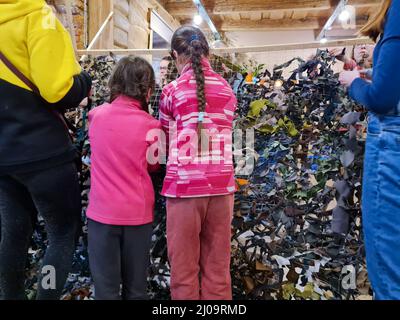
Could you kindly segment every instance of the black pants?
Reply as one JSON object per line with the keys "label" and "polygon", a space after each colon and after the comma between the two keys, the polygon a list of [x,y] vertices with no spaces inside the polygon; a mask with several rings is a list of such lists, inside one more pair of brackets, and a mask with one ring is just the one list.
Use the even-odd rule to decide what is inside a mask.
{"label": "black pants", "polygon": [[37,299],[59,299],[72,264],[72,260],[75,246],[75,238],[80,221],[81,207],[81,202],[78,177],[75,163],[68,163],[53,168],[29,173],[0,176],[0,205],[1,227],[0,258],[0,291],[4,300],[25,299],[24,291],[24,269],[26,264],[28,249],[33,230],[33,226],[37,213],[43,217],[49,242],[40,271]]}
{"label": "black pants", "polygon": [[[149,261],[149,253],[151,245],[152,228],[152,224],[137,226],[118,226],[102,224],[88,219],[89,261],[95,287],[95,300],[144,300],[148,298],[147,293],[147,280]],[[121,283],[122,285],[122,295],[121,292]]]}

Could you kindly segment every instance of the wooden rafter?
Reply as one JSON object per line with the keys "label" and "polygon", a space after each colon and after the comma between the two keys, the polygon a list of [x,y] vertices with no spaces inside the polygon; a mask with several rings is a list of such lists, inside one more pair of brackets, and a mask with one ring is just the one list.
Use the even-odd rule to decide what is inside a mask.
{"label": "wooden rafter", "polygon": [[382,2],[382,0],[349,0],[348,4],[351,5],[355,6],[357,8],[370,7],[379,6]]}
{"label": "wooden rafter", "polygon": [[[274,20],[270,19],[254,20],[239,20],[225,19],[216,24],[218,29],[225,32],[230,31],[265,31],[298,30],[320,30],[320,29],[324,21],[318,18],[292,19],[285,18],[284,19],[280,19]],[[359,17],[356,24],[357,29],[364,25],[368,20],[363,17]],[[341,29],[341,25],[334,25],[331,29]]]}
{"label": "wooden rafter", "polygon": [[[357,9],[362,11],[362,8],[371,7],[371,0],[352,0],[344,1],[346,0],[341,0],[336,2],[336,7],[332,8],[331,15],[325,19],[324,19],[323,23],[319,29],[317,33],[316,39],[321,40],[329,31],[332,27],[338,20],[338,18],[341,12],[346,5],[350,5],[355,7],[356,11],[356,17],[357,21],[356,25],[356,29],[363,25],[367,22],[368,18],[364,15],[357,15]],[[379,4],[382,2],[377,0],[378,1],[374,1],[374,4]]]}
{"label": "wooden rafter", "polygon": [[[219,15],[223,14],[242,13],[277,11],[288,10],[322,10],[330,8],[329,0],[310,0],[300,1],[278,0],[267,1],[253,0],[231,0],[229,1],[217,0],[215,1],[204,1],[204,4],[210,14]],[[184,16],[193,15],[196,9],[193,5],[191,1],[178,2],[174,1],[170,1],[165,6],[168,12],[175,16]]]}
{"label": "wooden rafter", "polygon": [[153,10],[155,10],[160,17],[174,30],[178,28],[181,24],[180,25],[179,21],[172,17],[170,13],[165,9],[164,5],[166,1],[160,2],[155,1],[157,0],[148,0],[148,1],[151,5]]}
{"label": "wooden rafter", "polygon": [[[210,15],[228,15],[238,13],[270,12],[285,11],[303,11],[307,12],[316,11],[328,10],[332,8],[332,2],[329,0],[271,0],[267,1],[257,0],[216,0],[212,1],[208,0],[203,2],[205,7]],[[165,5],[165,9],[172,15],[178,17],[183,17],[192,16],[196,13],[196,9],[192,1],[174,1],[170,0]],[[353,0],[348,3],[357,7],[366,7],[379,5],[382,0]]]}
{"label": "wooden rafter", "polygon": [[318,29],[320,25],[319,19],[314,18],[310,18],[306,19],[279,19],[275,20],[269,19],[265,19],[257,21],[253,20],[225,20],[216,26],[222,31],[256,31],[277,30],[275,31],[284,30],[301,30]]}

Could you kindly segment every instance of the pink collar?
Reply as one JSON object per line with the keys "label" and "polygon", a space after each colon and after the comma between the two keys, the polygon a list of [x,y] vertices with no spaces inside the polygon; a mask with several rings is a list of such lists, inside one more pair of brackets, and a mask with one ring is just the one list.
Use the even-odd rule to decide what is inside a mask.
{"label": "pink collar", "polygon": [[[211,69],[211,65],[208,59],[203,57],[201,63],[203,67],[203,70],[207,70]],[[183,75],[185,73],[193,70],[191,61],[189,61],[185,66],[183,69],[181,74]]]}
{"label": "pink collar", "polygon": [[130,107],[136,109],[143,110],[143,109],[140,102],[138,100],[125,95],[121,95],[117,97],[112,103],[114,105],[125,107]]}

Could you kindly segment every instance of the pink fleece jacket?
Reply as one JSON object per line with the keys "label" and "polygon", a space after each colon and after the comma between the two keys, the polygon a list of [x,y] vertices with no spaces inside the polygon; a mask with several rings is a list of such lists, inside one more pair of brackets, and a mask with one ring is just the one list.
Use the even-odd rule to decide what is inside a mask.
{"label": "pink fleece jacket", "polygon": [[146,157],[148,149],[153,142],[147,141],[147,133],[153,129],[161,130],[161,123],[142,110],[140,103],[136,100],[125,96],[120,96],[110,104],[105,104],[92,110],[89,114],[89,137],[92,151],[91,160],[91,186],[87,216],[91,219],[101,223],[113,225],[141,225],[153,222],[154,198],[154,190],[149,172],[156,168],[149,165]]}
{"label": "pink fleece jacket", "polygon": [[160,102],[160,120],[168,138],[169,146],[169,157],[167,167],[167,172],[163,187],[162,194],[167,197],[177,198],[194,197],[203,197],[232,194],[236,191],[233,162],[232,147],[232,128],[237,102],[235,95],[228,83],[218,74],[212,70],[209,60],[204,58],[202,64],[205,80],[206,107],[203,123],[203,130],[208,130],[210,144],[208,150],[202,152],[200,156],[196,152],[198,141],[197,132],[199,116],[196,88],[196,82],[191,63],[187,64],[179,78],[164,88]]}

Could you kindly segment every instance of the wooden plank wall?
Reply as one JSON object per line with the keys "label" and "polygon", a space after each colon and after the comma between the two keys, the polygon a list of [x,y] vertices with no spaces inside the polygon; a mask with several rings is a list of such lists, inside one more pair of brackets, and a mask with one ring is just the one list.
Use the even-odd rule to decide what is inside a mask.
{"label": "wooden plank wall", "polygon": [[149,13],[149,6],[147,0],[100,0],[104,3],[101,7],[97,5],[99,0],[89,0],[89,39],[92,39],[110,12],[114,11],[113,20],[107,28],[97,44],[95,48],[99,49],[110,48],[125,49],[129,48],[134,49],[140,48],[145,49],[149,48],[149,38],[150,32],[148,11]]}
{"label": "wooden plank wall", "polygon": [[[126,49],[146,49],[150,48],[150,14],[151,10],[156,10],[172,28],[176,28],[180,25],[178,21],[173,18],[154,0],[89,0],[89,42],[94,36],[110,12],[114,10],[114,16],[110,26],[107,28],[94,49],[105,49],[109,48]],[[99,6],[99,1],[103,4]]]}
{"label": "wooden plank wall", "polygon": [[114,47],[124,49],[129,48],[133,49],[144,48],[149,48],[149,37],[150,33],[149,20],[149,4],[146,0],[142,1],[136,0],[114,0]]}
{"label": "wooden plank wall", "polygon": [[[74,29],[76,37],[77,45],[77,49],[83,49],[85,46],[85,41],[84,14],[84,0],[72,0],[71,2],[72,6],[72,10]],[[66,13],[65,4],[65,0],[47,0],[47,3],[57,12],[56,14],[58,18],[68,30],[68,21]]]}
{"label": "wooden plank wall", "polygon": [[[89,43],[90,43],[110,13],[113,9],[113,0],[88,0],[88,20]],[[113,22],[109,23],[104,31],[92,49],[106,49],[113,48],[113,31],[114,27]],[[101,4],[98,3],[101,2]]]}

